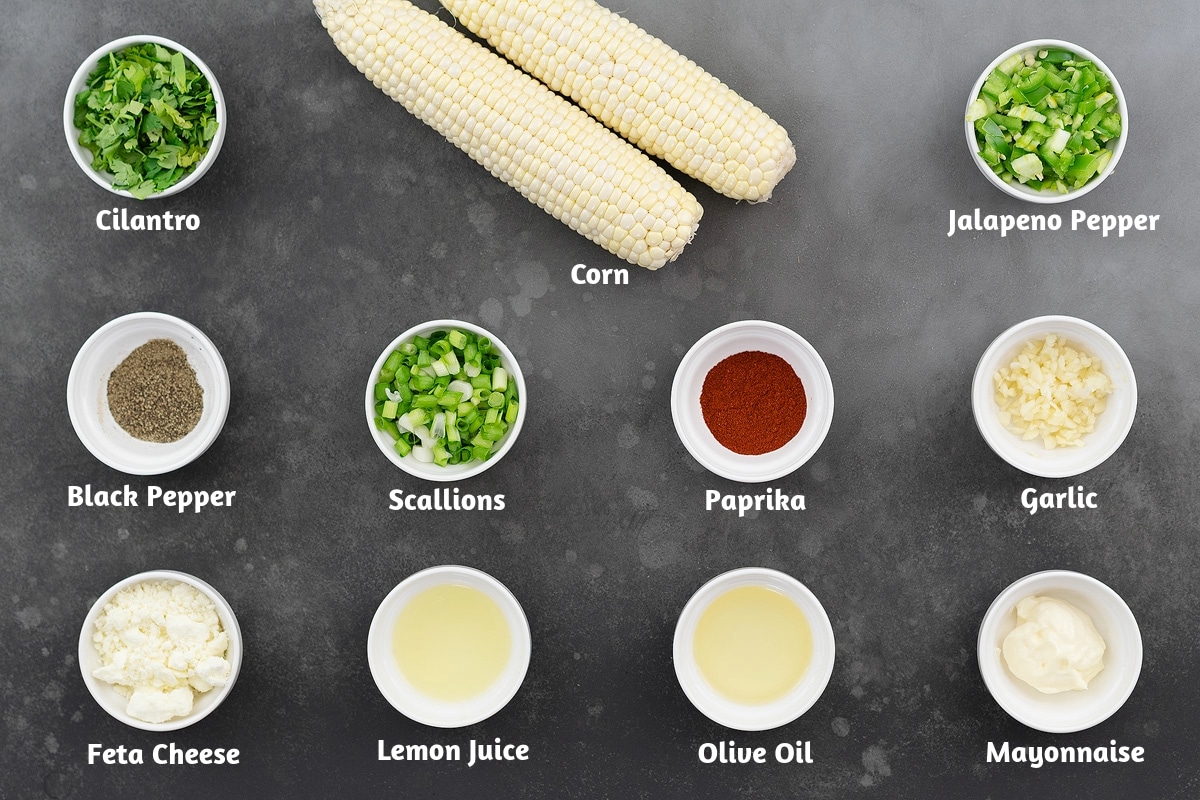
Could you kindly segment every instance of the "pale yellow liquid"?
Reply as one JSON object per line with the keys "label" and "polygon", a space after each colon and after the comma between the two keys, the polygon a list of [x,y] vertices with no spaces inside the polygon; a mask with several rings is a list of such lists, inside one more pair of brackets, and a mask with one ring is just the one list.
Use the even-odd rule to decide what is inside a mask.
{"label": "pale yellow liquid", "polygon": [[693,639],[693,653],[700,672],[713,689],[733,702],[749,705],[765,704],[782,698],[798,684],[812,661],[813,640],[810,626],[801,609],[789,598],[776,590],[760,586],[749,586],[732,589],[717,597],[701,615]]}
{"label": "pale yellow liquid", "polygon": [[483,693],[497,681],[508,663],[512,647],[512,638],[509,626],[500,607],[482,591],[468,586],[445,584],[428,589],[415,596],[399,613],[393,635],[393,654],[402,675],[418,691],[434,699],[454,702],[469,699]]}

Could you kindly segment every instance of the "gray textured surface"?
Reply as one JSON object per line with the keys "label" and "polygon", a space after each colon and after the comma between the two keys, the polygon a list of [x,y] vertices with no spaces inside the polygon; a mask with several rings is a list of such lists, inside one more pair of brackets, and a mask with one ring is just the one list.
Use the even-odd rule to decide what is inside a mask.
{"label": "gray textured surface", "polygon": [[[739,206],[687,181],[706,208],[699,235],[679,261],[623,290],[587,290],[569,283],[569,265],[618,266],[610,257],[523,201],[373,88],[337,51],[305,2],[1,3],[0,80],[0,375],[0,543],[4,612],[0,617],[0,797],[32,798],[265,796],[993,798],[1043,796],[1193,798],[1200,794],[1195,584],[1200,382],[1196,202],[1200,177],[1187,110],[1200,104],[1195,58],[1200,12],[1192,2],[1058,4],[1050,24],[1043,4],[941,0],[840,7],[811,3],[641,0],[620,10],[699,61],[781,121],[796,141],[800,160],[768,206]],[[1093,212],[1162,214],[1161,230],[1118,240],[1069,233],[945,239],[947,210],[1032,211],[989,187],[968,159],[959,121],[970,83],[998,51],[1044,34],[1078,41],[1116,70],[1131,105],[1131,140],[1116,175],[1077,206]],[[194,188],[153,208],[202,215],[201,231],[183,234],[99,233],[92,217],[113,200],[78,172],[61,137],[61,95],[80,59],[104,41],[143,31],[179,39],[216,69],[230,107],[230,131],[217,165]],[[378,350],[412,322],[454,315],[490,326],[519,354],[529,382],[530,418],[512,454],[464,490],[506,493],[510,508],[499,515],[389,513],[388,489],[426,490],[376,453],[362,421],[361,388]],[[738,491],[692,463],[675,436],[667,404],[673,371],[686,348],[718,323],[756,317],[788,324],[810,340],[829,363],[839,403],[832,431],[814,461],[776,486],[809,494],[807,514],[742,520],[702,512],[704,488]],[[1025,516],[1016,499],[1021,488],[1060,485],[1023,476],[993,457],[976,432],[967,402],[970,376],[986,344],[1011,322],[1056,311],[1102,325],[1128,350],[1141,387],[1140,413],[1122,450],[1080,481],[1100,494],[1103,511]],[[1089,733],[1042,736],[1010,720],[987,696],[972,656],[976,629],[989,601],[1014,578],[1049,567],[1078,568],[1114,586],[1138,615],[1147,649],[1142,679],[1124,710]],[[129,478],[103,467],[78,443],[64,412],[64,384],[75,350],[104,321],[143,308],[174,313],[200,326],[225,354],[235,394],[225,432],[200,461],[161,480]],[[129,573],[165,566],[205,577],[234,603],[246,635],[247,660],[234,693],[214,716],[171,737],[142,734],[107,717],[86,693],[71,653],[92,598]],[[721,570],[758,563],[801,578],[827,606],[838,639],[838,660],[829,690],[807,715],[777,732],[737,735],[708,723],[678,690],[669,658],[674,619],[691,592]],[[527,683],[503,713],[467,731],[440,733],[403,719],[375,691],[363,652],[375,605],[406,574],[459,561],[499,576],[526,606],[535,646]],[[237,506],[195,516],[66,508],[67,484],[120,485],[237,489]],[[1112,738],[1147,747],[1148,764],[1083,768],[982,765],[985,741],[1100,745]],[[418,767],[374,762],[375,742],[461,742],[498,736],[531,745],[533,760],[517,765]],[[86,767],[86,742],[148,747],[160,741],[244,749],[238,768]],[[695,747],[724,738],[760,744],[811,738],[818,764],[806,767],[699,766]]]}

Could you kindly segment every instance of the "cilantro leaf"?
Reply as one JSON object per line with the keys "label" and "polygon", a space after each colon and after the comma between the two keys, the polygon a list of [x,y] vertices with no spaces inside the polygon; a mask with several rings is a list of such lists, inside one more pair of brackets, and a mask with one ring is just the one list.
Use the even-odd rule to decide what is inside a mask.
{"label": "cilantro leaf", "polygon": [[113,187],[126,189],[139,200],[166,189],[190,173],[205,156],[217,129],[214,98],[208,80],[184,55],[153,43],[144,43],[102,56],[86,83],[86,88],[75,96],[74,123],[79,132],[78,142],[92,152],[94,170],[113,174]]}

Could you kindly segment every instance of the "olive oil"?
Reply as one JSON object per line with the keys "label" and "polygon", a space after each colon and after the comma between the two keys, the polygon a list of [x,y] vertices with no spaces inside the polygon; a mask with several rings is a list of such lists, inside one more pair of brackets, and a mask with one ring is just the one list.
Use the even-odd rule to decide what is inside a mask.
{"label": "olive oil", "polygon": [[427,589],[413,597],[398,615],[393,636],[393,653],[401,674],[418,691],[434,699],[452,702],[467,700],[485,692],[499,679],[508,663],[512,649],[512,635],[507,620],[498,604],[480,589],[456,584],[445,584]]}
{"label": "olive oil", "polygon": [[700,672],[709,685],[728,700],[747,705],[766,704],[783,698],[799,683],[811,663],[813,652],[813,638],[808,620],[795,602],[780,592],[764,586],[746,586],[732,589],[717,597],[703,612],[697,624],[693,640],[693,654]]}

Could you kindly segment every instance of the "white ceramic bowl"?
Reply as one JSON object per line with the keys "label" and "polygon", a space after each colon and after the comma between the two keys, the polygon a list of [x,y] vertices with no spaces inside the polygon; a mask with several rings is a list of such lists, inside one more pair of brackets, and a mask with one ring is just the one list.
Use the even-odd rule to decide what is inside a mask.
{"label": "white ceramic bowl", "polygon": [[98,173],[92,167],[93,157],[91,151],[78,143],[80,132],[74,125],[74,99],[86,87],[88,78],[104,56],[130,46],[145,43],[155,43],[182,54],[198,68],[208,81],[212,90],[218,127],[207,153],[191,172],[175,184],[160,192],[150,195],[147,199],[161,198],[177,194],[193,184],[211,168],[222,146],[227,131],[227,115],[225,101],[215,74],[201,59],[183,45],[166,38],[150,35],[135,35],[121,38],[103,45],[85,59],[75,73],[69,85],[64,104],[63,119],[65,136],[75,161],[89,178],[98,185],[118,195],[133,198],[132,194],[126,190],[114,188],[112,184],[114,176],[110,173]]}
{"label": "white ceramic bowl", "polygon": [[[985,614],[978,636],[978,662],[984,682],[999,705],[1015,719],[1032,728],[1051,733],[1065,733],[1083,730],[1099,724],[1118,710],[1132,693],[1140,673],[1142,658],[1142,644],[1139,627],[1129,607],[1112,589],[1094,578],[1077,572],[1053,570],[1031,574],[1013,583],[998,596]],[[1103,669],[1084,690],[1044,694],[1014,676],[1005,663],[1001,650],[1004,639],[1017,626],[1015,607],[1020,600],[1033,595],[1050,596],[1070,603],[1088,615],[1106,644]]]}
{"label": "white ceramic bowl", "polygon": [[[685,605],[676,627],[673,646],[673,657],[676,675],[683,691],[696,708],[712,720],[729,728],[748,731],[767,730],[787,724],[805,713],[821,696],[831,678],[835,657],[835,644],[832,626],[822,605],[807,587],[787,574],[767,568],[741,568],[719,575],[700,588]],[[696,662],[693,645],[697,625],[704,612],[715,599],[734,588],[764,586],[780,592],[797,604],[809,624],[813,639],[812,661],[800,682],[784,697],[774,702],[758,705],[747,705],[734,702],[714,690],[703,677]]]}
{"label": "white ceramic bowl", "polygon": [[[678,435],[690,454],[708,470],[727,479],[750,483],[770,481],[786,476],[807,462],[819,449],[832,423],[834,404],[832,380],[822,358],[805,339],[784,326],[767,321],[747,320],[727,324],[712,331],[696,342],[683,358],[675,374],[671,397],[672,415]],[[729,450],[719,443],[705,423],[700,403],[700,396],[707,373],[725,358],[745,351],[764,351],[780,356],[790,364],[803,384],[807,400],[807,415],[797,435],[780,449],[760,455],[742,455]]]}
{"label": "white ceramic bowl", "polygon": [[[224,362],[215,346],[199,329],[179,318],[156,312],[138,312],[114,319],[97,330],[80,348],[70,371],[67,386],[67,402],[70,419],[79,438],[93,455],[106,464],[125,473],[140,475],[162,474],[182,467],[202,455],[215,440],[226,420],[230,399],[229,376]],[[157,338],[171,339],[184,350],[204,393],[204,406],[201,418],[194,429],[180,440],[170,443],[147,442],[135,438],[122,429],[113,418],[107,403],[107,382],[112,371],[137,347]]]}
{"label": "white ceramic bowl", "polygon": [[[368,661],[372,675],[380,691],[392,706],[409,718],[426,725],[442,728],[455,728],[471,725],[488,718],[502,709],[518,691],[527,672],[531,651],[531,638],[527,620],[518,601],[502,583],[484,572],[464,566],[448,565],[425,569],[406,578],[389,593],[380,605],[370,625],[367,647]],[[503,673],[487,691],[465,701],[451,702],[429,697],[413,687],[401,673],[393,654],[393,634],[400,611],[417,595],[431,588],[446,584],[463,585],[482,591],[498,605],[508,623],[512,642],[510,657]]]}
{"label": "white ceramic bowl", "polygon": [[[1029,474],[1051,478],[1060,478],[1078,475],[1100,465],[1119,448],[1132,426],[1137,406],[1137,388],[1132,367],[1125,353],[1114,339],[1094,324],[1075,317],[1052,315],[1030,319],[1012,326],[993,341],[979,361],[972,384],[972,405],[977,426],[989,446],[1009,464]],[[1097,417],[1096,428],[1080,447],[1045,449],[1040,439],[1024,440],[1002,426],[999,420],[999,407],[994,398],[994,373],[1009,364],[1028,342],[1042,338],[1051,333],[1059,334],[1068,342],[1100,359],[1102,369],[1112,382],[1114,391],[1107,397],[1106,409]]]}
{"label": "white ceramic bowl", "polygon": [[[78,654],[80,669],[85,684],[97,702],[109,715],[130,726],[149,731],[170,731],[190,726],[212,713],[228,696],[238,678],[243,655],[243,646],[240,628],[232,607],[218,591],[206,582],[189,574],[172,570],[155,570],[136,574],[117,583],[100,596],[87,614],[79,637]],[[214,603],[223,628],[228,638],[228,647],[225,657],[231,664],[231,674],[227,684],[196,695],[191,713],[162,723],[150,723],[130,716],[126,711],[128,700],[120,695],[112,685],[98,680],[91,673],[101,666],[100,656],[92,640],[96,622],[106,605],[119,591],[136,584],[157,581],[172,581],[191,585],[209,597]]]}
{"label": "white ceramic bowl", "polygon": [[964,121],[965,134],[973,161],[989,182],[1011,196],[1034,203],[1049,204],[1065,202],[1079,198],[1095,189],[1114,172],[1124,150],[1128,136],[1129,116],[1125,96],[1113,71],[1090,51],[1066,41],[1055,39],[1035,39],[1009,48],[988,65],[974,85],[967,100],[968,105],[978,97],[981,89],[987,78],[996,67],[1011,55],[1049,48],[1060,48],[1068,50],[1092,61],[1110,78],[1122,120],[1122,130],[1116,141],[1107,144],[1114,154],[1105,170],[1080,188],[1063,193],[1051,190],[1038,191],[1016,182],[1010,184],[1001,179],[979,155],[979,147],[972,122]]}
{"label": "white ceramic bowl", "polygon": [[[464,321],[444,319],[421,324],[410,328],[398,336],[383,350],[369,374],[365,394],[365,409],[367,424],[373,439],[381,451],[392,463],[413,476],[433,481],[456,481],[472,477],[492,467],[504,457],[516,441],[525,419],[528,402],[527,389],[519,363],[504,343],[484,328]],[[490,339],[501,355],[501,363],[517,386],[518,408],[517,418],[501,441],[500,446],[486,462],[475,461],[465,464],[455,464],[444,467],[418,461],[411,454],[403,457],[395,450],[394,441],[389,434],[374,427],[375,407],[374,387],[383,364],[392,352],[405,342],[419,335],[425,337],[436,331],[457,328]]]}

